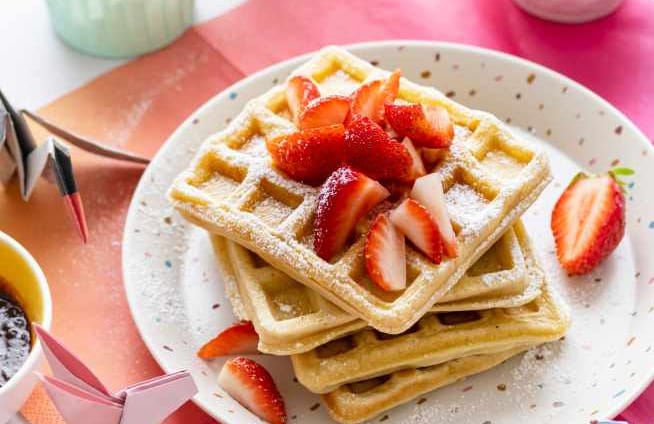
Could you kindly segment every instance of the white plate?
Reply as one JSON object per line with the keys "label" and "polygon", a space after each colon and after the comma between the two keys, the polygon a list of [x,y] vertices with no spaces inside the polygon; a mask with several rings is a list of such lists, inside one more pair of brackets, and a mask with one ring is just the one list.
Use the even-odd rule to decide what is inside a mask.
{"label": "white plate", "polygon": [[[654,260],[654,207],[651,198],[654,175],[654,150],[641,132],[621,113],[587,89],[550,70],[518,58],[483,49],[453,44],[421,42],[386,42],[354,45],[351,51],[388,69],[401,68],[406,78],[435,86],[468,106],[488,110],[540,140],[549,153],[555,178],[535,205],[526,213],[526,222],[553,282],[570,306],[574,324],[565,340],[530,352],[489,371],[425,396],[426,402],[411,402],[388,412],[387,424],[401,422],[478,423],[582,423],[614,416],[638,396],[654,377]],[[215,380],[224,360],[205,363],[194,356],[197,348],[234,320],[224,293],[207,234],[180,219],[165,200],[165,192],[175,175],[185,167],[202,141],[239,112],[245,102],[285,78],[306,57],[293,59],[259,72],[220,93],[195,112],[167,141],[144,174],[132,201],[124,233],[123,266],[125,285],[133,317],[149,350],[164,370],[191,369],[200,390],[194,401],[208,413],[226,424],[256,422],[256,418],[222,393]],[[551,207],[571,177],[580,169],[602,172],[617,164],[637,170],[628,191],[628,233],[612,256],[589,276],[569,278],[557,266],[549,224]],[[268,368],[284,396],[291,422],[328,423],[329,419],[318,398],[294,382],[289,359],[262,355],[255,358]]]}

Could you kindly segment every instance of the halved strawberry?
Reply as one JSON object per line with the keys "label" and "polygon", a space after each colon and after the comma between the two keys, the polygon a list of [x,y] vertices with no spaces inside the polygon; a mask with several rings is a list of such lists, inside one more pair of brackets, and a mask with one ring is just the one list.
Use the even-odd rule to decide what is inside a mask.
{"label": "halved strawberry", "polygon": [[430,169],[435,167],[445,159],[449,154],[449,149],[423,148],[422,148],[420,152],[423,163],[426,167]]}
{"label": "halved strawberry", "polygon": [[208,342],[199,349],[197,353],[198,357],[208,360],[221,356],[233,354],[243,354],[258,353],[257,347],[259,339],[258,335],[250,321],[242,321],[236,323],[222,331],[213,339]]}
{"label": "halved strawberry", "polygon": [[570,274],[584,274],[590,271],[600,263],[617,247],[625,232],[625,200],[623,192],[612,174],[600,176],[579,173],[561,195],[552,212],[551,226],[555,241],[558,259],[563,268]]}
{"label": "halved strawberry", "polygon": [[342,164],[344,155],[344,128],[342,124],[338,124],[317,128],[307,129],[265,140],[266,145],[275,166],[295,180],[311,184],[318,184],[325,180],[332,172]]}
{"label": "halved strawberry", "polygon": [[404,237],[400,231],[396,228],[386,214],[379,214],[374,221],[369,230],[364,249],[364,253],[367,272],[371,280],[381,288],[386,291],[395,291],[404,289],[406,286],[406,266],[405,262],[406,258]]}
{"label": "halved strawberry", "polygon": [[397,96],[399,89],[399,83],[401,75],[401,71],[397,69],[385,80],[374,80],[362,85],[351,94],[351,118],[353,119],[359,116],[365,116],[380,124],[384,121],[384,104],[393,102]]}
{"label": "halved strawberry", "polygon": [[287,420],[284,401],[273,379],[266,369],[255,361],[242,357],[237,357],[226,361],[219,375],[218,380],[219,385],[233,398],[263,420],[271,424],[285,424]]}
{"label": "halved strawberry", "polygon": [[408,179],[411,172],[412,159],[408,151],[402,144],[391,138],[382,128],[367,117],[357,117],[347,128],[345,134],[345,157],[347,163],[374,179],[390,179],[403,180]]}
{"label": "halved strawberry", "polygon": [[290,78],[287,83],[286,96],[288,106],[293,120],[297,125],[299,116],[302,111],[311,100],[320,97],[319,89],[313,81],[307,77],[298,75]]}
{"label": "halved strawberry", "polygon": [[343,123],[349,112],[350,105],[347,97],[333,95],[335,96],[320,97],[315,99],[308,103],[304,110],[300,113],[298,125],[301,129],[313,128]]}
{"label": "halved strawberry", "polygon": [[426,170],[420,155],[415,148],[413,144],[409,138],[405,137],[402,141],[402,145],[404,146],[411,157],[412,163],[410,170],[408,179],[411,181],[423,176],[426,174]]}
{"label": "halved strawberry", "polygon": [[439,231],[433,219],[425,207],[413,199],[407,199],[390,212],[390,219],[409,240],[430,259],[436,264],[440,263],[442,259],[443,243],[441,239]]}
{"label": "halved strawberry", "polygon": [[417,104],[402,105],[398,104],[386,103],[385,108],[386,119],[389,124],[400,137],[409,137],[417,147],[438,148],[449,147],[454,137],[454,127],[447,111],[443,107]]}
{"label": "halved strawberry", "polygon": [[319,195],[314,224],[314,249],[321,258],[329,260],[342,249],[353,230],[357,222],[377,204],[389,196],[389,192],[378,182],[349,167],[345,166],[338,169],[330,176],[322,187]]}
{"label": "halved strawberry", "polygon": [[449,218],[443,190],[442,179],[438,173],[432,173],[417,179],[411,191],[410,196],[426,208],[435,222],[441,236],[446,254],[452,258],[457,256],[457,247],[456,236]]}

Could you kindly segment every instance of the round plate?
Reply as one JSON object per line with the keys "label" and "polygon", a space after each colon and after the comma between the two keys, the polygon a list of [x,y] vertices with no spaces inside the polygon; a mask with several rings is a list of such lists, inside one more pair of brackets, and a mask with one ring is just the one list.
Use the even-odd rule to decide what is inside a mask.
{"label": "round plate", "polygon": [[[485,373],[467,379],[386,412],[386,423],[413,422],[465,423],[580,422],[610,418],[629,405],[654,377],[654,265],[654,207],[647,182],[654,182],[654,151],[645,136],[620,112],[584,87],[544,67],[504,54],[463,45],[423,42],[387,42],[353,45],[350,51],[387,69],[401,68],[405,77],[422,84],[433,85],[467,106],[490,111],[541,145],[549,152],[554,180],[524,218],[553,284],[568,304],[574,322],[564,340],[535,349]],[[200,390],[194,401],[209,414],[227,424],[256,421],[250,413],[222,392],[216,380],[224,359],[207,363],[194,356],[198,347],[234,321],[206,232],[184,222],[170,206],[164,194],[175,176],[186,167],[203,139],[226,125],[248,101],[282,80],[307,57],[299,57],[263,70],[225,90],[196,111],[167,141],[146,171],[133,197],[125,229],[123,252],[124,282],[133,317],[149,350],[165,371],[190,369]],[[599,173],[615,166],[632,167],[637,173],[627,179],[627,235],[614,253],[588,276],[568,278],[557,264],[549,223],[552,206],[573,175],[581,169]],[[295,382],[289,358],[259,355],[255,358],[271,372],[284,397],[291,422],[332,423],[318,398]]]}

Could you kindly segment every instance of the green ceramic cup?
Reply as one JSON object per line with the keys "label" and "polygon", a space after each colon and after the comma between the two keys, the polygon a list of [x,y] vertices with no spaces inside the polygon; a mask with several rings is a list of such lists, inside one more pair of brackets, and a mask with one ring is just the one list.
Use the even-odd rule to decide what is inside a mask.
{"label": "green ceramic cup", "polygon": [[79,51],[94,55],[113,58],[124,58],[136,56],[156,50],[169,44],[182,34],[193,22],[194,0],[46,0],[55,32],[67,43]]}

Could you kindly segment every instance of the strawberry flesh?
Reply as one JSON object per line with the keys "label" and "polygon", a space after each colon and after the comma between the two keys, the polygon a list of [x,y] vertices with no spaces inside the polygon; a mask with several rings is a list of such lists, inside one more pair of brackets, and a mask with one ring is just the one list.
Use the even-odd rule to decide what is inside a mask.
{"label": "strawberry flesh", "polygon": [[288,80],[286,92],[287,103],[293,120],[297,125],[300,114],[308,104],[312,100],[321,96],[318,88],[312,80],[304,76],[297,75],[292,77]]}
{"label": "strawberry flesh", "polygon": [[367,117],[379,124],[383,123],[384,119],[384,104],[387,102],[392,103],[398,95],[401,72],[398,68],[385,80],[377,80],[371,81],[360,86],[351,96],[351,120],[363,116]]}
{"label": "strawberry flesh", "polygon": [[233,354],[251,354],[258,353],[257,347],[259,338],[250,320],[236,323],[219,333],[216,337],[205,344],[198,350],[197,354],[201,359],[209,360],[221,356]]}
{"label": "strawberry flesh", "polygon": [[298,126],[302,129],[313,128],[338,124],[342,124],[345,120],[349,112],[350,106],[349,98],[342,96],[329,96],[317,98],[308,103],[304,110],[300,113]]}
{"label": "strawberry flesh", "polygon": [[443,243],[438,229],[433,219],[425,207],[413,199],[406,199],[390,213],[390,218],[394,225],[420,250],[430,259],[437,264],[441,263],[443,250]]}
{"label": "strawberry flesh", "polygon": [[337,253],[342,250],[348,238],[354,230],[357,222],[377,204],[389,196],[389,192],[378,182],[349,167],[345,166],[336,170],[327,180],[320,190],[313,231],[314,235],[314,249],[321,258],[329,260]]}
{"label": "strawberry flesh", "polygon": [[256,362],[244,357],[237,357],[226,361],[219,375],[218,380],[219,385],[233,398],[256,415],[271,424],[285,424],[287,420],[284,401],[273,379],[266,369]]}
{"label": "strawberry flesh", "polygon": [[392,291],[403,290],[406,286],[406,266],[405,262],[406,258],[404,237],[394,225],[386,214],[379,214],[374,221],[369,230],[364,248],[364,252],[366,267],[370,279],[382,289],[386,291]]}
{"label": "strawberry flesh", "polygon": [[456,236],[450,220],[445,201],[442,182],[440,175],[435,172],[417,179],[411,191],[410,196],[424,206],[433,218],[437,226],[444,245],[445,252],[448,256],[453,258],[457,256],[457,247]]}
{"label": "strawberry flesh", "polygon": [[402,141],[402,145],[404,146],[411,157],[412,163],[410,170],[408,180],[412,181],[416,179],[425,175],[426,173],[425,167],[420,155],[409,138],[405,137]]}
{"label": "strawberry flesh", "polygon": [[623,191],[611,175],[597,176],[590,176],[580,173],[565,190],[554,207],[551,218],[551,226],[555,241],[558,260],[564,269],[571,275],[578,275],[588,273],[598,265],[617,247],[625,232],[625,200]]}
{"label": "strawberry flesh", "polygon": [[349,124],[345,132],[345,154],[347,163],[374,179],[387,180],[407,180],[411,174],[413,161],[405,146],[390,137],[382,128],[367,117],[359,117]]}
{"label": "strawberry flesh", "polygon": [[385,115],[389,124],[400,137],[409,137],[416,147],[439,148],[449,147],[454,137],[454,127],[447,111],[443,107],[417,104],[402,105],[398,104],[385,103]]}
{"label": "strawberry flesh", "polygon": [[342,124],[338,124],[323,127],[307,129],[267,139],[266,145],[275,166],[293,179],[302,182],[315,185],[322,183],[330,174],[342,164],[344,155],[344,128]]}

